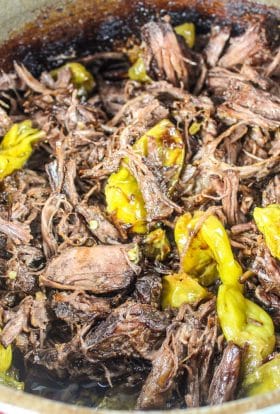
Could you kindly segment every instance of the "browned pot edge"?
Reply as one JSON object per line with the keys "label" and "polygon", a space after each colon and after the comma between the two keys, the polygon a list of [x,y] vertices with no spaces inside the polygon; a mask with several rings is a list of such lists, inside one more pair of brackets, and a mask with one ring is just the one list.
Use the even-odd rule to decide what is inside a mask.
{"label": "browned pot edge", "polygon": [[[37,396],[14,390],[0,384],[0,399],[1,403],[5,403],[22,408],[31,410],[30,414],[94,414],[132,414],[136,412],[124,410],[120,411],[116,410],[99,410],[71,405],[54,401]],[[181,409],[167,410],[149,411],[149,414],[242,414],[249,413],[255,410],[275,405],[276,404],[280,404],[280,390],[254,397],[234,401],[218,406],[189,409]],[[138,414],[146,414],[146,411],[137,411]],[[276,413],[275,409],[272,413]]]}
{"label": "browned pot edge", "polygon": [[227,0],[144,0],[140,1],[126,0],[96,0],[92,1],[78,0],[72,1],[64,7],[45,8],[35,20],[11,35],[8,41],[0,46],[0,69],[11,70],[13,60],[23,62],[36,76],[44,69],[50,69],[54,63],[53,57],[60,54],[66,54],[75,50],[79,54],[83,54],[96,51],[112,49],[116,43],[122,41],[132,34],[137,33],[137,29],[145,22],[155,15],[171,14],[174,23],[189,20],[195,21],[200,29],[205,30],[214,19],[222,23],[233,22],[237,29],[248,21],[259,18],[265,18],[271,21],[280,19],[280,9],[269,7],[246,0],[231,1]]}

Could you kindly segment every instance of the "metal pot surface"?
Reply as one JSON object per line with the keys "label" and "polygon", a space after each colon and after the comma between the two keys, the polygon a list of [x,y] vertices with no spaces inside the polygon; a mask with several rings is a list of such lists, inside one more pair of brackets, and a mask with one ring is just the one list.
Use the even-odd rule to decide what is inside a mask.
{"label": "metal pot surface", "polygon": [[[280,0],[260,0],[256,1],[242,0],[233,1],[227,0],[143,0],[139,1],[123,0],[11,0],[0,0],[0,68],[6,70],[11,69],[13,60],[22,61],[36,76],[44,69],[52,69],[52,61],[51,57],[76,51],[82,54],[95,51],[113,49],[115,44],[120,45],[123,39],[132,33],[136,33],[142,23],[149,20],[153,15],[163,15],[170,12],[175,22],[190,20],[194,21],[202,30],[207,28],[212,21],[231,21],[237,30],[253,18],[265,16],[268,20],[280,21]],[[68,405],[29,394],[0,385],[0,414],[73,414],[108,413],[109,410],[99,410]],[[184,410],[166,410],[166,414],[234,414],[251,412],[257,414],[280,414],[280,390],[259,396],[235,401],[218,406]],[[129,411],[119,411],[125,414]],[[110,413],[116,413],[111,409]]]}

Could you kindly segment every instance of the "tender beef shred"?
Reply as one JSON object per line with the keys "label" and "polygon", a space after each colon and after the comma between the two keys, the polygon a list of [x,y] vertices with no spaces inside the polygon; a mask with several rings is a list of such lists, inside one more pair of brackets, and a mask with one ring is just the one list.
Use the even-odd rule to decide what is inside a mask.
{"label": "tender beef shred", "polygon": [[[180,260],[174,237],[174,225],[180,214],[197,211],[214,212],[224,224],[236,259],[243,268],[244,295],[269,312],[278,333],[280,326],[280,262],[271,253],[253,219],[253,209],[280,203],[280,62],[279,35],[261,18],[252,19],[242,31],[236,32],[236,26],[214,23],[207,34],[197,26],[194,48],[190,48],[182,35],[176,33],[172,15],[143,24],[138,40],[134,35],[121,50],[76,57],[94,76],[94,88],[87,93],[73,85],[73,74],[67,65],[55,75],[44,71],[37,80],[21,63],[16,63],[13,73],[0,73],[0,137],[4,136],[13,123],[31,119],[33,126],[46,132],[45,139],[35,144],[32,155],[24,167],[1,180],[0,209],[0,341],[3,346],[12,346],[16,368],[28,391],[53,398],[101,408],[159,409],[194,407],[218,404],[238,398],[243,381],[242,356],[247,351],[225,340],[219,325],[216,303],[219,280],[206,287],[210,293],[204,300],[177,308],[162,308],[163,276],[179,272]],[[148,231],[163,228],[170,243],[170,252],[163,260],[150,254],[146,234],[135,234],[112,213],[107,212],[105,188],[109,175],[117,171],[123,158],[143,197]],[[163,119],[169,119],[181,133],[185,144],[183,167],[163,165],[155,138],[149,137],[145,157],[133,150],[134,142]],[[150,80],[141,83],[128,78],[129,66],[140,57]],[[51,57],[54,68],[67,61],[66,56]],[[177,174],[180,178],[170,186],[170,180]]]}
{"label": "tender beef shred", "polygon": [[235,396],[236,390],[241,364],[242,356],[242,352],[240,348],[233,344],[229,343],[224,350],[222,358],[214,373],[209,389],[209,395],[208,400],[211,405],[220,404],[224,402],[232,400]]}
{"label": "tender beef shred", "polygon": [[137,408],[142,409],[153,409],[165,407],[171,399],[173,393],[175,391],[179,380],[185,390],[185,399],[187,406],[192,407],[198,406],[206,401],[210,378],[211,367],[211,363],[214,353],[217,337],[217,323],[215,315],[215,305],[213,301],[202,305],[196,310],[182,305],[177,317],[168,329],[166,338],[152,360],[152,369],[143,387],[137,403]]}
{"label": "tender beef shred", "polygon": [[158,79],[165,79],[175,85],[179,85],[181,82],[184,86],[188,86],[189,80],[189,74],[184,55],[177,38],[170,24],[166,22],[150,22],[142,27],[142,38],[144,42],[144,48],[145,46],[144,55],[145,63],[148,70],[155,74]]}

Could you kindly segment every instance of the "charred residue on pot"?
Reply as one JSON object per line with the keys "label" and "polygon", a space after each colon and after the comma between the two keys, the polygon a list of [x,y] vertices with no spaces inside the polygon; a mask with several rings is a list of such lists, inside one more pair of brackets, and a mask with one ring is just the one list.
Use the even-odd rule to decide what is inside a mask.
{"label": "charred residue on pot", "polygon": [[280,16],[279,10],[269,8],[263,5],[244,1],[233,2],[227,1],[213,1],[191,0],[187,2],[183,0],[175,1],[158,0],[154,1],[148,0],[141,1],[136,4],[123,0],[102,2],[98,1],[87,4],[79,0],[69,6],[43,10],[35,22],[27,24],[20,32],[13,35],[5,44],[0,46],[0,67],[5,70],[11,70],[13,59],[22,62],[31,70],[34,75],[38,75],[43,69],[49,70],[68,58],[75,58],[75,53],[79,56],[98,51],[113,49],[115,45],[123,41],[132,34],[137,35],[138,28],[145,22],[168,13],[176,24],[187,20],[194,21],[200,31],[206,31],[214,20],[226,23],[230,21],[234,23],[236,31],[240,31],[247,21],[258,18],[265,18],[275,22]]}

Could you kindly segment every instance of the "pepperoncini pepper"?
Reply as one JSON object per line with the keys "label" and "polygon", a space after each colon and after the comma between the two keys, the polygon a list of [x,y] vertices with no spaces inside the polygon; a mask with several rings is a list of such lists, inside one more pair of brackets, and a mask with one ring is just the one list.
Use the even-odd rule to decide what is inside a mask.
{"label": "pepperoncini pepper", "polygon": [[80,90],[81,93],[85,92],[89,94],[92,90],[95,84],[94,79],[91,73],[81,64],[77,62],[71,62],[51,71],[51,75],[52,75],[54,79],[56,79],[60,70],[64,68],[69,68],[71,72],[71,81],[76,88]]}
{"label": "pepperoncini pepper", "polygon": [[200,285],[197,281],[185,273],[177,274],[168,275],[163,277],[162,294],[161,302],[163,309],[169,306],[178,308],[182,303],[192,304],[197,302],[209,296],[207,290]]}
{"label": "pepperoncini pepper", "polygon": [[17,381],[16,376],[12,369],[9,368],[11,368],[12,360],[12,349],[10,344],[6,349],[3,345],[0,344],[0,384],[2,383],[5,385],[18,389],[23,389],[25,385],[21,382]]}
{"label": "pepperoncini pepper", "polygon": [[264,236],[266,244],[270,251],[273,256],[280,260],[280,204],[273,204],[263,208],[257,207],[254,209],[253,216],[259,230]]}
{"label": "pepperoncini pepper", "polygon": [[235,261],[227,234],[221,222],[213,215],[207,216],[202,212],[196,212],[193,217],[188,213],[179,218],[175,227],[175,238],[182,261],[182,268],[191,275],[200,278],[203,274],[203,270],[216,265],[216,271],[222,282],[218,292],[217,301],[217,312],[222,330],[226,339],[245,349],[246,353],[243,363],[243,372],[246,376],[262,363],[263,359],[267,357],[273,350],[275,343],[274,327],[273,322],[267,312],[253,302],[245,298],[242,293],[242,288],[239,279],[242,274],[241,266]]}
{"label": "pepperoncini pepper", "polygon": [[[118,171],[110,175],[105,189],[105,193],[108,213],[114,215],[121,225],[128,227],[134,232],[139,233],[144,233],[147,231],[146,220],[147,215],[142,194],[134,177],[130,172],[127,165],[128,160],[124,158]],[[149,142],[153,142],[153,150],[157,159],[161,160],[162,166],[167,169],[170,168],[172,172],[169,177],[168,188],[170,194],[179,177],[184,158],[184,146],[182,138],[179,132],[170,120],[164,119],[137,140],[133,146],[134,152],[144,157],[148,157]]]}
{"label": "pepperoncini pepper", "polygon": [[14,373],[0,373],[0,384],[2,384],[15,389],[20,390],[24,390],[24,383],[17,380],[13,374]]}
{"label": "pepperoncini pepper", "polygon": [[170,244],[166,234],[165,230],[158,228],[149,233],[145,238],[144,242],[145,244],[145,249],[144,249],[146,256],[151,257],[159,261],[163,261],[167,256],[170,252],[171,248],[170,249]]}
{"label": "pepperoncini pepper", "polygon": [[280,388],[280,355],[278,354],[274,359],[262,365],[246,376],[243,382],[242,387],[243,393],[248,396],[253,396],[261,394],[278,389]]}
{"label": "pepperoncini pepper", "polygon": [[243,370],[244,374],[248,374],[261,364],[262,360],[268,356],[272,352],[275,345],[274,325],[270,316],[263,309],[253,302],[245,298],[239,289],[231,285],[222,284],[219,288],[217,299],[217,311],[222,330],[227,341],[231,341],[241,347],[247,347],[246,354],[243,363]]}
{"label": "pepperoncini pepper", "polygon": [[189,22],[176,26],[174,29],[176,33],[184,38],[187,44],[190,48],[193,48],[195,43],[195,25],[192,23],[187,23]]}
{"label": "pepperoncini pepper", "polygon": [[6,134],[3,139],[0,145],[0,178],[1,180],[16,170],[21,169],[30,156],[32,152],[32,144],[39,140],[45,136],[44,132],[34,128],[32,128],[32,123],[29,119],[20,123],[14,124]]}
{"label": "pepperoncini pepper", "polygon": [[239,286],[238,280],[242,273],[240,265],[235,261],[227,234],[222,224],[218,218],[213,215],[206,218],[202,223],[197,233],[190,242],[186,251],[186,249],[189,239],[199,221],[203,218],[203,212],[196,212],[193,218],[188,212],[178,219],[175,228],[175,239],[182,261],[182,267],[185,272],[198,278],[201,283],[205,285],[212,284],[218,274],[224,284]]}
{"label": "pepperoncini pepper", "polygon": [[133,65],[129,68],[128,73],[128,77],[132,80],[137,81],[142,83],[151,81],[151,79],[148,75],[146,69],[144,60],[142,56],[140,55]]}
{"label": "pepperoncini pepper", "polygon": [[12,352],[11,345],[10,345],[6,348],[4,348],[4,346],[0,344],[0,374],[4,374],[10,368],[12,361]]}
{"label": "pepperoncini pepper", "polygon": [[194,121],[189,128],[189,134],[191,135],[195,135],[199,132],[201,128],[203,123],[202,122],[198,122]]}

